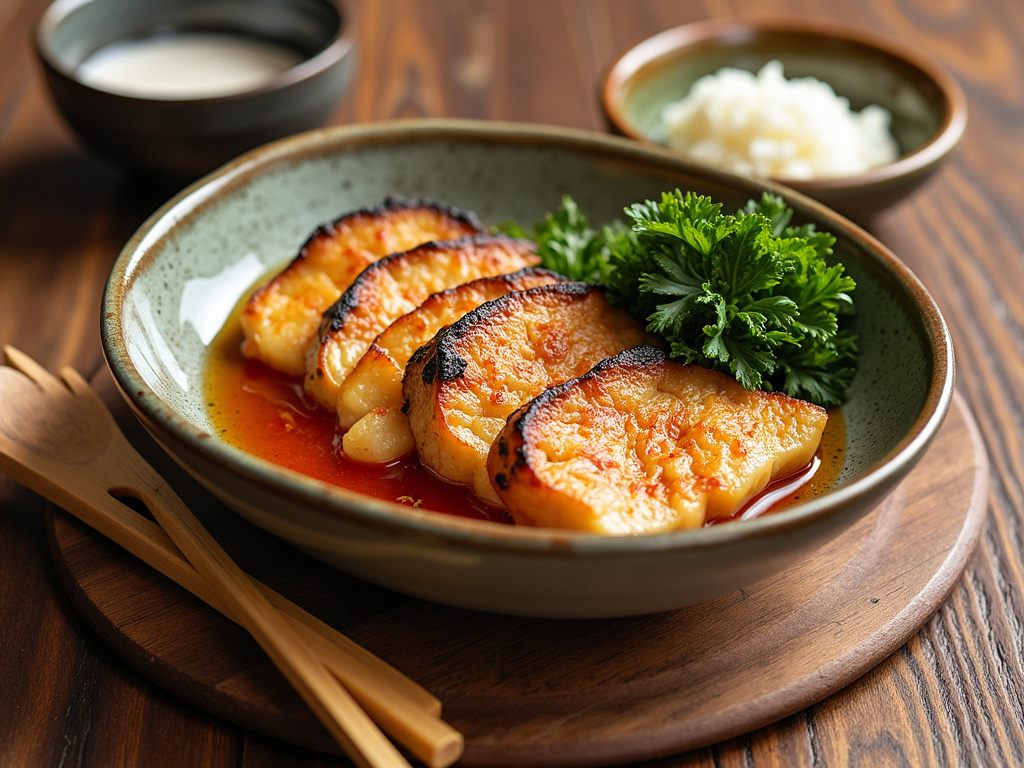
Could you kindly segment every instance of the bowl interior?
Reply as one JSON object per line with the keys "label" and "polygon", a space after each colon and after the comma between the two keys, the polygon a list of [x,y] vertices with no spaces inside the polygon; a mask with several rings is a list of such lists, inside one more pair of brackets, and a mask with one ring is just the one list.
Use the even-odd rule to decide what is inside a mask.
{"label": "bowl interior", "polygon": [[100,49],[114,42],[185,31],[235,32],[281,44],[296,51],[308,59],[325,49],[340,33],[344,21],[337,5],[327,0],[180,0],[170,3],[159,0],[59,0],[47,13],[40,28],[39,39],[40,47],[51,63],[70,75],[90,56]]}
{"label": "bowl interior", "polygon": [[876,103],[892,113],[892,131],[904,157],[917,151],[935,139],[950,118],[952,106],[948,95],[924,63],[908,58],[885,43],[844,35],[827,27],[732,23],[690,25],[669,30],[645,41],[624,55],[612,68],[605,86],[605,105],[614,124],[627,135],[661,142],[659,123],[663,106],[684,97],[699,78],[729,66],[756,73],[764,64],[776,58],[783,64],[786,78],[814,77],[827,83],[857,111]]}
{"label": "bowl interior", "polygon": [[[202,382],[209,346],[235,306],[261,276],[291,259],[309,232],[345,211],[377,203],[390,194],[431,198],[476,211],[485,222],[533,222],[557,206],[562,195],[571,193],[594,224],[621,217],[623,207],[676,187],[708,194],[732,211],[763,190],[763,184],[693,166],[672,155],[623,140],[565,131],[429,123],[325,130],[290,139],[252,153],[229,170],[185,192],[158,212],[125,248],[112,275],[105,300],[104,347],[120,385],[151,420],[210,455],[268,481],[290,474],[247,456],[218,439],[207,411]],[[835,256],[858,281],[856,328],[863,352],[845,411],[848,435],[847,456],[837,485],[849,486],[873,471],[920,433],[951,387],[951,367],[942,319],[915,277],[879,244],[849,222],[801,196],[785,191],[799,218],[831,231],[838,237]],[[357,494],[337,491],[338,508],[368,513]],[[443,528],[451,518],[435,514],[436,525]],[[298,493],[306,481],[293,477]]]}

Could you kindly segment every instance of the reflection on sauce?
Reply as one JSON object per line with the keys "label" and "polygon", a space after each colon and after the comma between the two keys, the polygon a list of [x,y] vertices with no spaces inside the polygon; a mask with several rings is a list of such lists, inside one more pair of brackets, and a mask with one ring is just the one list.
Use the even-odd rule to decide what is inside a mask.
{"label": "reflection on sauce", "polygon": [[[212,346],[205,390],[208,406],[215,427],[225,441],[274,464],[365,495],[468,518],[510,523],[510,517],[503,511],[480,502],[468,488],[456,487],[430,474],[414,455],[387,465],[361,465],[344,458],[335,429],[335,415],[303,396],[301,380],[275,371],[261,363],[246,359],[239,353],[242,336],[237,324],[230,319]],[[733,519],[746,519],[777,510],[826,491],[841,467],[846,432],[840,412],[832,412],[815,463],[796,476],[779,480],[742,508]]]}

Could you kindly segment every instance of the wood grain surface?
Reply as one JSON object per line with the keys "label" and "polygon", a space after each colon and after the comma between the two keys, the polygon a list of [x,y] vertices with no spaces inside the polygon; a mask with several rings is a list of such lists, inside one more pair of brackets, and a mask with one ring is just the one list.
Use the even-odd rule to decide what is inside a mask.
{"label": "wood grain surface", "polygon": [[[879,509],[798,567],[734,594],[693,607],[653,616],[607,621],[526,620],[442,607],[380,589],[319,564],[231,513],[171,461],[137,424],[105,370],[94,383],[132,440],[246,570],[411,676],[441,698],[446,719],[467,738],[463,766],[602,766],[690,750],[750,731],[808,707],[846,686],[904,645],[947,597],[975,546],[986,509],[988,463],[974,422],[960,397],[926,457]],[[335,744],[246,633],[162,576],[59,510],[50,516],[50,542],[60,577],[76,607],[107,645],[160,686],[210,712],[256,731],[315,749],[338,752]]]}
{"label": "wood grain surface", "polygon": [[[677,756],[655,760],[650,766],[999,766],[1024,764],[1024,254],[1024,150],[1024,4],[1017,0],[868,0],[856,3],[796,0],[362,0],[360,25],[362,57],[354,91],[332,117],[336,123],[421,115],[529,121],[605,130],[596,92],[601,74],[619,53],[652,33],[688,21],[738,14],[788,14],[847,20],[899,38],[940,59],[963,85],[971,113],[962,145],[929,185],[867,226],[914,270],[934,296],[950,327],[958,359],[958,389],[975,415],[991,462],[987,522],[966,572],[935,616],[887,661],[842,691],[775,724]],[[71,605],[56,575],[46,542],[45,502],[0,476],[0,766],[335,766],[342,762],[253,733],[179,700],[139,674],[108,648]],[[0,1],[0,342],[14,344],[51,369],[70,363],[87,374],[102,366],[98,329],[100,295],[107,272],[130,233],[174,190],[147,187],[86,153],[61,121],[46,94],[31,42],[34,25],[48,0]]]}

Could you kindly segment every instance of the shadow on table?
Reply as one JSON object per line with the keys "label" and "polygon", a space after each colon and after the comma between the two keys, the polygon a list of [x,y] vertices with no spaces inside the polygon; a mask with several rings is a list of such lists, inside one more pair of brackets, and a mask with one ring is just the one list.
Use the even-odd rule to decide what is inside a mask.
{"label": "shadow on table", "polygon": [[111,260],[133,233],[154,210],[177,192],[178,188],[135,176],[85,153],[67,151],[54,154],[30,156],[9,162],[0,162],[0,263],[9,258],[21,258],[44,254],[48,259],[63,260],[80,255],[83,249],[99,248],[111,254]]}

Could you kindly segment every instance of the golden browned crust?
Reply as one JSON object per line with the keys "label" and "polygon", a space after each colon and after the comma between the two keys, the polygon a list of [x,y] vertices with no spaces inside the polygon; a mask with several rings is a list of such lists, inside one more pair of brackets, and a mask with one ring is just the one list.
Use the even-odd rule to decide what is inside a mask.
{"label": "golden browned crust", "polygon": [[433,202],[389,197],[382,204],[348,213],[318,228],[306,241],[293,261],[281,272],[253,294],[243,311],[241,321],[244,334],[243,352],[247,356],[261,360],[275,368],[294,375],[303,375],[306,348],[315,335],[323,313],[341,294],[364,268],[387,254],[408,249],[427,241],[452,239],[483,231],[474,214]]}
{"label": "golden browned crust", "polygon": [[395,321],[380,333],[343,383],[338,401],[339,426],[347,428],[362,416],[378,406],[399,407],[403,405],[402,380],[408,360],[419,347],[430,341],[438,331],[484,303],[512,292],[569,280],[544,268],[528,267],[513,273],[481,278],[431,295],[418,307]]}
{"label": "golden browned crust", "polygon": [[416,349],[426,343],[442,328],[484,303],[509,293],[567,280],[553,272],[539,268],[525,268],[514,273],[483,278],[431,295],[418,307],[395,321],[380,333],[341,385],[338,400],[338,419],[340,427],[347,430],[342,439],[343,450],[351,458],[366,463],[388,463],[415,449],[407,417],[401,410],[403,404],[402,379],[409,359]]}
{"label": "golden browned crust", "polygon": [[307,349],[304,386],[307,393],[329,408],[336,408],[340,386],[379,333],[393,321],[416,308],[431,294],[481,277],[505,274],[539,262],[533,242],[502,236],[481,234],[449,241],[425,243],[405,252],[392,254],[368,266],[323,315],[317,336]]}
{"label": "golden browned crust", "polygon": [[793,474],[813,460],[828,415],[818,406],[780,394],[745,390],[731,377],[712,370],[671,361],[659,350],[639,347],[602,362],[587,374],[546,391],[511,416],[487,456],[488,474],[498,494],[518,524],[581,530],[614,535],[628,535],[702,526],[708,518],[729,517],[772,480]]}
{"label": "golden browned crust", "polygon": [[403,384],[407,412],[420,459],[432,472],[454,483],[470,485],[481,498],[498,500],[487,478],[485,462],[488,450],[509,414],[547,388],[588,371],[597,362],[630,347],[654,342],[625,311],[609,305],[599,287],[570,281],[510,294],[482,305],[437,334],[433,340],[415,353],[408,364]]}

